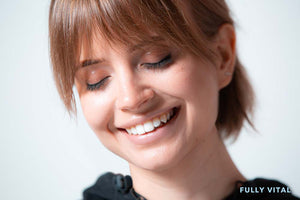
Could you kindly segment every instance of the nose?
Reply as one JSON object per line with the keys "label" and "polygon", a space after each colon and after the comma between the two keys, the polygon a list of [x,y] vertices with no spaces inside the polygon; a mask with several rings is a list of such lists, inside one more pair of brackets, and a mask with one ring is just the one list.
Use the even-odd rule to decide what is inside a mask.
{"label": "nose", "polygon": [[138,112],[143,112],[143,110],[151,104],[150,101],[154,96],[154,92],[152,88],[142,83],[144,82],[140,79],[131,74],[125,76],[124,73],[123,75],[119,82],[117,98],[116,103],[118,109],[123,111]]}

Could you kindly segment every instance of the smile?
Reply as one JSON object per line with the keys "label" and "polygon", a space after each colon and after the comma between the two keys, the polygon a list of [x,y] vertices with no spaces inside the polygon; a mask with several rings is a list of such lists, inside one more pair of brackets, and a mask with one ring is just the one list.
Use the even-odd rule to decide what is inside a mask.
{"label": "smile", "polygon": [[174,108],[173,109],[160,115],[153,118],[144,123],[140,124],[138,124],[129,128],[126,128],[127,133],[130,135],[142,135],[153,131],[167,124],[175,115],[178,109]]}

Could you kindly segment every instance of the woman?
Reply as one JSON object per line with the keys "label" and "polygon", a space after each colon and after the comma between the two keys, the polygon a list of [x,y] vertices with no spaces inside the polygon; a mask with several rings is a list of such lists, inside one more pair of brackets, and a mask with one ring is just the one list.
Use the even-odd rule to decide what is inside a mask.
{"label": "woman", "polygon": [[153,0],[149,1],[135,0],[92,0],[86,1],[52,0],[50,9],[49,24],[52,65],[58,90],[67,109],[76,112],[72,86],[76,85],[84,114],[89,124],[100,140],[109,150],[128,161],[131,177],[108,173],[99,178],[96,184],[84,191],[84,199],[219,199],[294,199],[289,188],[277,181],[261,179],[248,180],[237,170],[226,149],[223,140],[230,137],[236,138],[245,120],[252,126],[250,118],[253,110],[254,94],[243,67],[237,59],[235,46],[236,40],[234,26],[226,4],[223,0],[191,0],[187,1],[173,0]]}

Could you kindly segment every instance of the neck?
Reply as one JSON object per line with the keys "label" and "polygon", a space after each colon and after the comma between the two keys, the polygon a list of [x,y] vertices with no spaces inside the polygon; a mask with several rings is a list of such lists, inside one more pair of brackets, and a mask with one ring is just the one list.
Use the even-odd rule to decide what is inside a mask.
{"label": "neck", "polygon": [[222,199],[231,193],[234,189],[235,185],[235,181],[240,180],[244,181],[245,179],[237,169],[231,159],[223,142],[219,136],[217,131],[215,128],[209,135],[208,142],[199,145],[186,155],[185,158],[175,165],[163,171],[151,171],[139,168],[133,165],[130,165],[130,169],[134,187],[137,192],[147,198],[152,200],[167,199],[181,200],[183,199],[196,200],[203,199],[207,200]]}

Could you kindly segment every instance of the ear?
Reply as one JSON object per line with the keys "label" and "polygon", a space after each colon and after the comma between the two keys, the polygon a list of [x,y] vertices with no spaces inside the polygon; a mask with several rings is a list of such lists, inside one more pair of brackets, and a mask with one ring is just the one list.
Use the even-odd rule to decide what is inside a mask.
{"label": "ear", "polygon": [[236,40],[235,31],[233,25],[229,24],[225,24],[220,27],[215,41],[216,41],[215,45],[218,59],[217,64],[217,71],[219,87],[219,90],[225,87],[231,82],[234,71],[234,69],[236,61]]}

